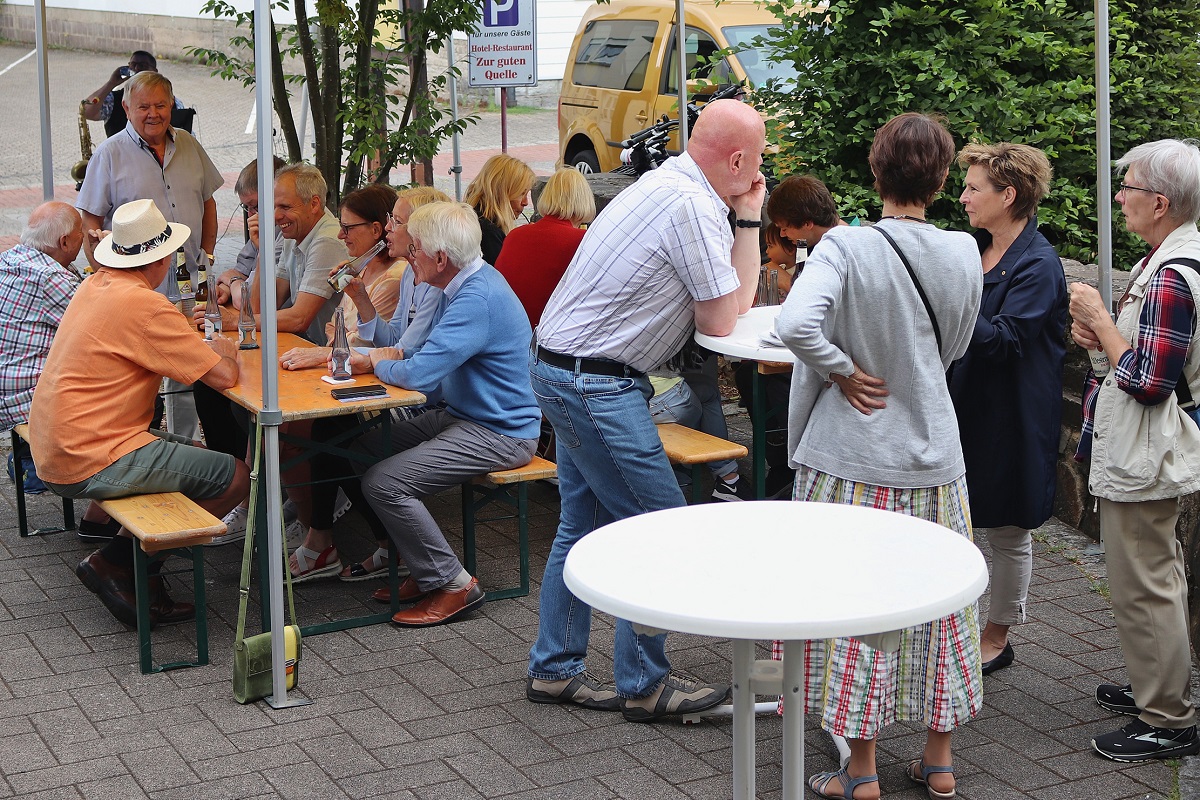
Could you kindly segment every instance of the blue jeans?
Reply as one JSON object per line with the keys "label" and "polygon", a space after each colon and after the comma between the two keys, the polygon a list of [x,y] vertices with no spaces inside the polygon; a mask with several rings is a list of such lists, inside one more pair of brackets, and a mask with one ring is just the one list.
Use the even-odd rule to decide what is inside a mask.
{"label": "blue jeans", "polygon": [[[724,439],[728,439],[728,432],[720,402],[719,393],[715,395],[716,415],[711,414],[711,403],[702,404],[686,378],[665,391],[655,395],[649,402],[651,417],[656,424],[676,423]],[[721,478],[738,470],[736,461],[726,460],[708,464],[713,475]],[[689,480],[691,471],[684,471]]]}
{"label": "blue jeans", "polygon": [[[591,608],[572,595],[563,581],[563,566],[571,546],[596,528],[617,520],[660,509],[684,506],[685,502],[648,411],[647,402],[652,393],[646,377],[609,377],[558,368],[531,356],[530,369],[532,387],[542,411],[555,430],[561,511],[560,523],[547,563],[541,587],[538,637],[530,652],[529,675],[540,680],[561,680],[584,672],[591,621]],[[670,666],[665,653],[666,634],[651,636],[635,634],[629,621],[618,620],[615,633],[614,678],[618,694],[629,699],[651,694],[669,673]],[[654,557],[653,553],[629,553],[630,558]]]}

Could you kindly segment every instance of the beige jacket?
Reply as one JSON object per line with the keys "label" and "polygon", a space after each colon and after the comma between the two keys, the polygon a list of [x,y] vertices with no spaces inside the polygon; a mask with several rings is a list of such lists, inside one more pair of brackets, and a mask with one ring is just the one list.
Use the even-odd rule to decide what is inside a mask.
{"label": "beige jacket", "polygon": [[[1144,406],[1118,387],[1111,371],[1103,380],[1097,399],[1089,481],[1089,489],[1094,496],[1117,502],[1135,502],[1173,498],[1200,491],[1200,429],[1179,407],[1175,394],[1155,406]],[[1130,299],[1119,312],[1117,328],[1135,349],[1138,345],[1138,325],[1147,286],[1164,261],[1182,257],[1200,260],[1200,233],[1194,223],[1186,223],[1170,233],[1141,271],[1135,269],[1129,289]],[[1194,330],[1184,369],[1193,397],[1200,398],[1200,333]],[[1176,270],[1187,282],[1193,297],[1200,308],[1200,278],[1195,271],[1183,267]]]}

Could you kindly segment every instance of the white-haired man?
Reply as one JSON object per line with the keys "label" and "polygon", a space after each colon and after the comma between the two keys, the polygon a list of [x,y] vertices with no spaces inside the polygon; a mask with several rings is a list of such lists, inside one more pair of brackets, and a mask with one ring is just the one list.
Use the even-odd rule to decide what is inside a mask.
{"label": "white-haired man", "polygon": [[[31,450],[46,486],[62,497],[104,499],[154,492],[181,492],[215,515],[222,516],[246,496],[250,482],[246,465],[229,455],[210,451],[174,436],[149,429],[162,376],[187,384],[200,380],[220,390],[235,385],[239,376],[235,343],[222,337],[205,343],[191,323],[156,289],[172,266],[175,251],[192,233],[185,224],[167,222],[152,200],[137,200],[118,208],[112,217],[112,231],[94,249],[101,268],[80,286],[63,317],[35,391],[30,412]],[[135,626],[136,618],[132,575],[133,539],[124,531],[78,564],[76,574],[119,621]],[[157,575],[151,581],[150,611],[152,624],[177,622],[194,616],[192,604],[174,603]]]}
{"label": "white-haired man", "polygon": [[[522,305],[503,277],[482,259],[479,220],[470,205],[436,201],[413,210],[407,225],[409,263],[418,284],[428,284],[446,295],[445,309],[420,350],[412,355],[388,346],[351,357],[354,372],[371,372],[389,384],[427,393],[440,385],[445,406],[392,425],[390,456],[370,468],[363,478],[363,493],[386,527],[411,576],[399,586],[399,601],[416,604],[393,615],[393,623],[408,628],[443,624],[461,618],[486,600],[475,578],[465,570],[421,499],[491,471],[520,467],[532,460],[540,429],[540,415],[528,381],[526,363],[532,331]],[[391,598],[385,587],[374,594],[384,602]]]}

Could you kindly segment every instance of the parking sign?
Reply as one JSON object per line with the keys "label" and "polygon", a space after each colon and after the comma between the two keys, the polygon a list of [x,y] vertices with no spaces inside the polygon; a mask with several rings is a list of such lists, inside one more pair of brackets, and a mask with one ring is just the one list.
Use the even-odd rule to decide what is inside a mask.
{"label": "parking sign", "polygon": [[479,29],[468,36],[468,70],[469,86],[476,87],[532,86],[536,84],[536,13],[535,0],[483,0],[483,17]]}

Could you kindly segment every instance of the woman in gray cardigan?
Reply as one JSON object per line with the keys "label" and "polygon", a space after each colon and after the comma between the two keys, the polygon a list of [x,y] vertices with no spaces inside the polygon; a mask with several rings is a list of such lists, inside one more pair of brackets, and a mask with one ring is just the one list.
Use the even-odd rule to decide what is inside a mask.
{"label": "woman in gray cardigan", "polygon": [[[980,304],[982,271],[978,248],[968,234],[940,230],[925,221],[925,210],[943,187],[956,150],[951,136],[937,119],[909,112],[878,129],[869,159],[884,212],[878,226],[831,230],[811,255],[780,313],[776,330],[801,363],[794,376],[789,414],[790,465],[797,470],[794,500],[872,506],[925,518],[971,537],[964,463],[944,370],[966,352]],[[874,742],[883,726],[896,721],[918,721],[928,729],[923,755],[911,763],[907,774],[937,800],[955,797],[950,734],[982,708],[978,615],[974,604],[953,615],[902,632],[898,650],[873,640],[843,639],[809,642],[806,673],[808,711],[822,713],[822,727],[849,740],[851,759],[842,771],[813,775],[808,784],[821,797],[875,800],[879,795]],[[853,564],[826,565],[853,575]]]}

